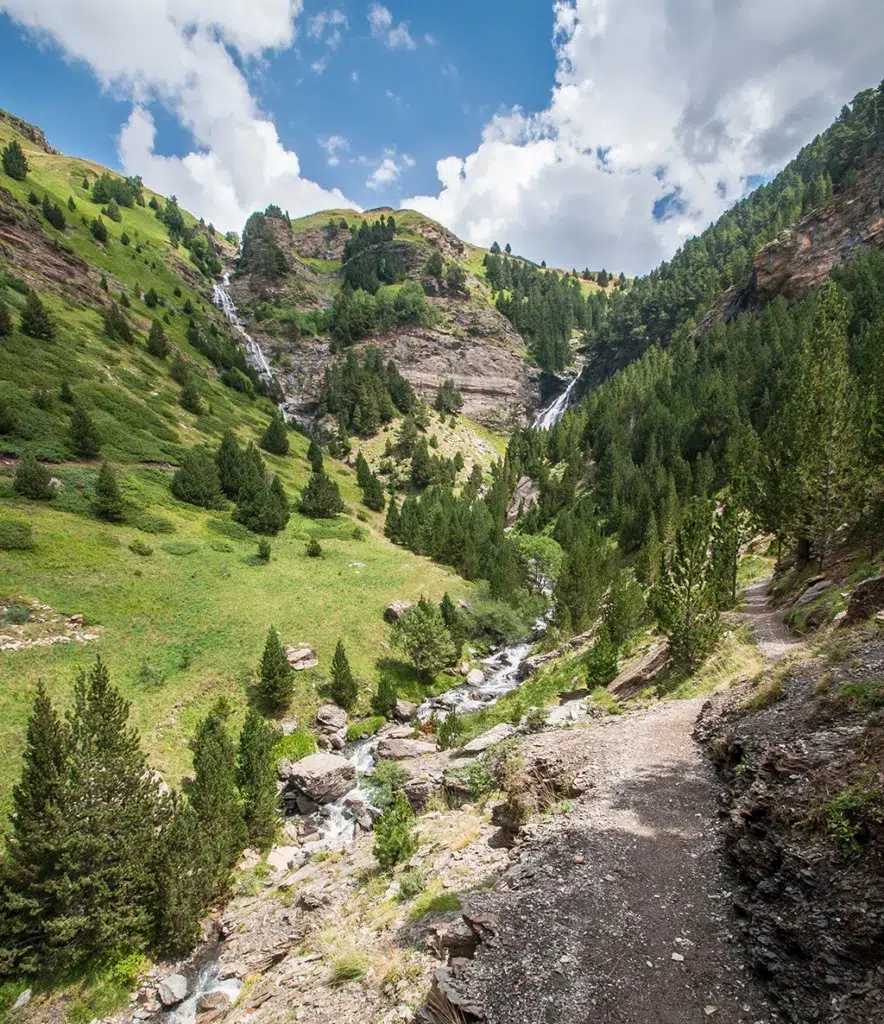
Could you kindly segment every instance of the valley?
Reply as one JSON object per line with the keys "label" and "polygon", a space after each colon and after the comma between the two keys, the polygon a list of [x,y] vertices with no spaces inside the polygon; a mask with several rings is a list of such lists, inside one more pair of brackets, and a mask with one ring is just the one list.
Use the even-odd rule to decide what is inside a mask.
{"label": "valley", "polygon": [[0,863],[0,1020],[14,1024],[272,1024],[285,1020],[355,1024],[444,1024],[588,1021],[865,1024],[883,1013],[884,845],[881,636],[884,619],[884,359],[884,86],[865,90],[791,162],[646,276],[547,268],[497,244],[480,249],[414,209],[328,210],[295,219],[273,202],[226,235],[140,180],[56,151],[37,127],[0,111],[0,803],[6,833]]}

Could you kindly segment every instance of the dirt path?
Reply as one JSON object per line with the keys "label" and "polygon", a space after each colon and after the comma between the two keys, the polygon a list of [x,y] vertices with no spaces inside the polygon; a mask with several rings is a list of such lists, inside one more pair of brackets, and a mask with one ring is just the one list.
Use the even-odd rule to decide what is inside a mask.
{"label": "dirt path", "polygon": [[766,662],[775,662],[785,655],[800,648],[801,642],[789,629],[779,611],[769,610],[766,603],[770,581],[769,577],[748,587],[745,592],[744,601],[738,613],[738,617],[749,623],[754,631],[758,648]]}
{"label": "dirt path", "polygon": [[[496,914],[501,925],[497,946],[482,946],[468,973],[468,990],[485,1008],[487,1024],[684,1024],[711,1019],[722,1024],[768,1024],[778,1019],[746,965],[730,907],[731,882],[722,872],[714,777],[691,735],[702,700],[663,703],[647,711],[604,721],[584,733],[588,775],[595,786],[568,812],[535,826],[519,860],[492,891],[469,898],[468,910]],[[555,733],[543,737],[555,750]]]}

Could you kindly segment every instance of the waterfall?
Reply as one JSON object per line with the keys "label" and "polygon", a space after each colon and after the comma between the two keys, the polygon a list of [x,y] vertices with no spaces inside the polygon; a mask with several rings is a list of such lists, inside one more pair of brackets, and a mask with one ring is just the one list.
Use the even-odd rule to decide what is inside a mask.
{"label": "waterfall", "polygon": [[245,346],[247,362],[265,379],[274,377],[270,363],[261,347],[245,330],[227,288],[229,281],[229,275],[225,273],[221,282],[214,282],[212,301],[215,306],[220,309],[242,338]]}
{"label": "waterfall", "polygon": [[539,429],[550,429],[561,419],[570,403],[571,394],[579,379],[579,374],[570,381],[564,392],[560,395],[548,406],[543,409],[536,415],[533,426]]}

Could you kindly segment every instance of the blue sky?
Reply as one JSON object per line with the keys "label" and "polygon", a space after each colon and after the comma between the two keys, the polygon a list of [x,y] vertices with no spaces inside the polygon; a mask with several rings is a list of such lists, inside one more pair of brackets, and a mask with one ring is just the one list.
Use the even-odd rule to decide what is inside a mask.
{"label": "blue sky", "polygon": [[239,229],[250,212],[274,202],[298,216],[334,206],[410,205],[478,245],[509,241],[517,251],[539,262],[640,273],[660,262],[759,182],[769,178],[830,122],[859,89],[876,85],[884,72],[884,5],[878,0],[777,0],[772,17],[770,0],[496,0],[247,0],[0,0],[0,105],[40,125],[56,147],[132,173],[223,229]]}

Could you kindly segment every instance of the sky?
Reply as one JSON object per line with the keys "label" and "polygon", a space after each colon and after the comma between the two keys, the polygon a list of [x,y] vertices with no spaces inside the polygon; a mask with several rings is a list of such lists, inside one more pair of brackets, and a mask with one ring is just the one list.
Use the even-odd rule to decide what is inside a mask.
{"label": "sky", "polygon": [[647,272],[754,186],[776,172],[834,118],[859,89],[877,85],[884,76],[884,4],[879,0],[513,0],[385,0],[0,0],[0,106],[39,125],[57,148],[135,175],[223,230],[240,230],[248,214],[273,202],[297,216],[329,208],[415,207],[477,245],[510,242],[516,252],[554,266]]}

